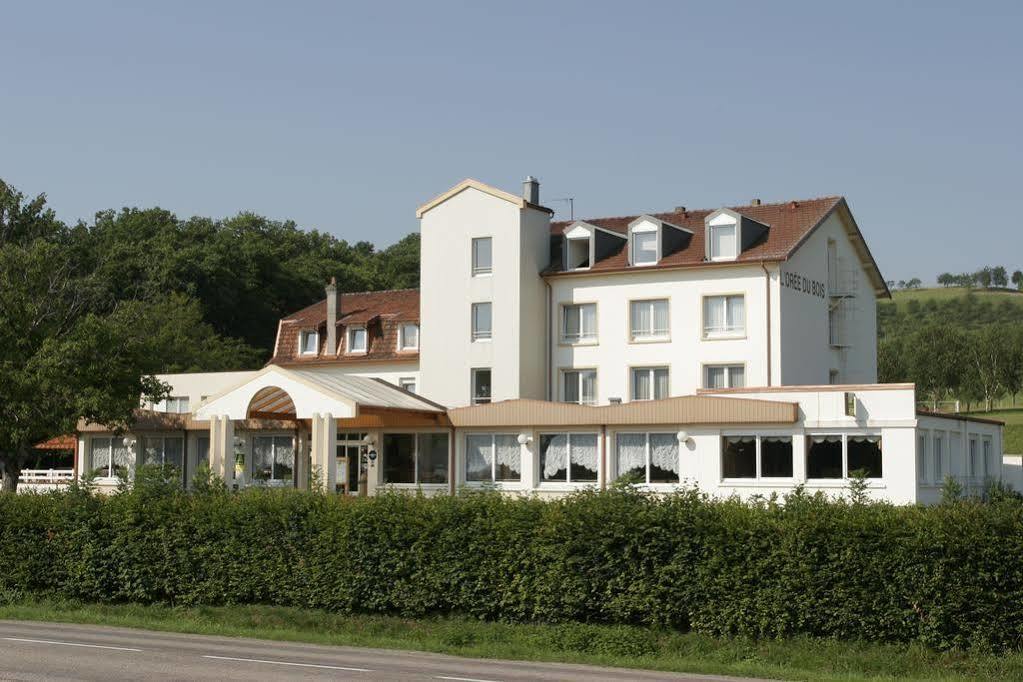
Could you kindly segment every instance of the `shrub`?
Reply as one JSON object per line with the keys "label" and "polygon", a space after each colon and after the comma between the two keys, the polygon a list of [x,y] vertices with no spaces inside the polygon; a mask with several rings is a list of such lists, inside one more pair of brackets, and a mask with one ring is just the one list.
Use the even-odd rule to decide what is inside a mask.
{"label": "shrub", "polygon": [[482,619],[557,624],[564,647],[644,651],[644,643],[632,636],[613,641],[594,639],[586,623],[635,625],[760,638],[799,635],[884,642],[919,642],[938,649],[1017,650],[1023,633],[1023,498],[995,491],[985,500],[952,498],[935,507],[900,507],[863,501],[834,503],[801,491],[784,501],[711,500],[692,490],[658,498],[619,486],[604,492],[582,492],[557,501],[506,497],[494,492],[435,497],[394,494],[359,499],[288,490],[248,490],[235,494],[212,480],[193,493],[181,492],[159,475],[141,475],[129,491],[106,497],[79,486],[62,492],[0,496],[0,580],[5,598],[51,597],[86,601],[201,605],[262,604],[405,616],[456,614]]}

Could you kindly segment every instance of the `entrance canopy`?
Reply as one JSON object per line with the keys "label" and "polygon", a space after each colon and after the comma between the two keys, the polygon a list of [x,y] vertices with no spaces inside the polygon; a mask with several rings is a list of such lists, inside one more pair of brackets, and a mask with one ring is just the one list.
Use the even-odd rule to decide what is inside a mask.
{"label": "entrance canopy", "polygon": [[308,420],[319,414],[329,414],[338,419],[352,419],[364,414],[381,411],[414,413],[438,417],[445,413],[442,407],[379,379],[344,374],[328,369],[290,369],[272,365],[219,394],[206,399],[195,411],[194,418],[202,421],[218,416],[234,420],[255,419],[279,419]]}

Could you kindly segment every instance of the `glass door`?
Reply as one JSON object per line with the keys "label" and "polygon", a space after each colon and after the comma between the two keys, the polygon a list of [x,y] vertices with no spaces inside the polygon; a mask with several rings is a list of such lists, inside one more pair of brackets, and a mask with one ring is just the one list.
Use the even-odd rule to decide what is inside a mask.
{"label": "glass door", "polygon": [[366,433],[348,432],[340,432],[337,437],[337,449],[336,453],[337,471],[336,492],[357,495],[359,491],[362,441],[366,438]]}

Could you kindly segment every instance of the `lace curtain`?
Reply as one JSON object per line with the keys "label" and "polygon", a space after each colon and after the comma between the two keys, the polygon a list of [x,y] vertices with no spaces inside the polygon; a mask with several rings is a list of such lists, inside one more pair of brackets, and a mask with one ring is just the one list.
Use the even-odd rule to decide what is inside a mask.
{"label": "lace curtain", "polygon": [[650,434],[650,456],[652,465],[664,470],[670,471],[676,474],[680,474],[680,462],[677,438],[675,434]]}
{"label": "lace curtain", "polygon": [[811,442],[815,444],[820,443],[840,443],[842,439],[840,435],[823,435],[819,436],[811,436]]}
{"label": "lace curtain", "polygon": [[517,435],[495,435],[496,457],[498,465],[507,467],[512,471],[518,474],[521,474],[521,446],[518,444]]}
{"label": "lace curtain", "polygon": [[546,448],[544,452],[544,477],[551,480],[559,471],[567,469],[568,459],[568,438],[567,434],[552,435],[548,438]]}
{"label": "lace curtain", "polygon": [[594,472],[598,471],[598,457],[597,436],[588,434],[570,435],[571,459],[573,465],[581,466]]}
{"label": "lace curtain", "polygon": [[848,438],[849,442],[862,443],[880,443],[882,437],[878,435],[849,435]]}
{"label": "lace curtain", "polygon": [[646,456],[646,435],[641,433],[620,433],[617,437],[617,470],[619,477],[635,470],[643,471],[645,476]]}

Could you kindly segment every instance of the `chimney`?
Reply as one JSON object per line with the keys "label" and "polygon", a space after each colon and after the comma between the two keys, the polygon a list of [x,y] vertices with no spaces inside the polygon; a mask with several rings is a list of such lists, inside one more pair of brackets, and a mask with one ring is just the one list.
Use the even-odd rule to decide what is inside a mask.
{"label": "chimney", "polygon": [[337,340],[337,322],[340,314],[339,305],[339,296],[337,292],[336,278],[332,276],[329,284],[325,287],[327,312],[326,331],[327,337],[326,352],[333,355],[338,353]]}
{"label": "chimney", "polygon": [[683,205],[679,205],[674,208],[674,212],[679,213],[686,213],[686,207]]}
{"label": "chimney", "polygon": [[753,206],[759,206],[761,205],[761,201],[759,198],[756,198],[752,199],[751,204]]}
{"label": "chimney", "polygon": [[528,202],[532,204],[539,205],[539,181],[534,177],[530,175],[523,182],[523,198]]}

